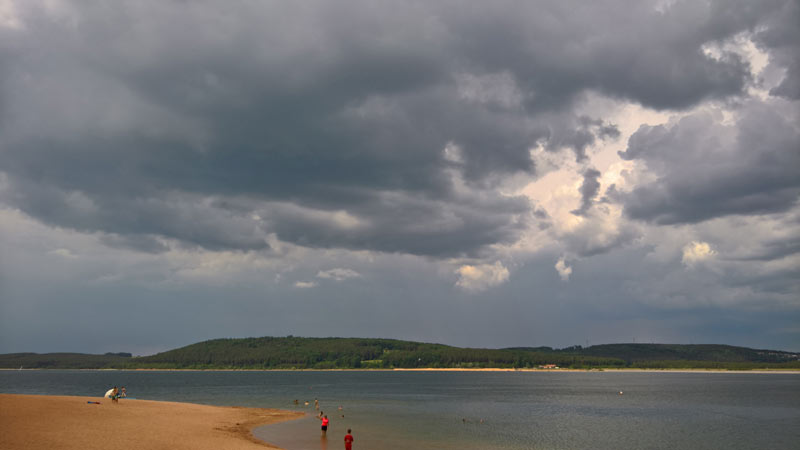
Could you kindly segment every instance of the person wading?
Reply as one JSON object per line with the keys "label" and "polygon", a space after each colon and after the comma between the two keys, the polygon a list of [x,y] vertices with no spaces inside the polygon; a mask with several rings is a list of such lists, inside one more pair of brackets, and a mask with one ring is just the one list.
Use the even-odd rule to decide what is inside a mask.
{"label": "person wading", "polygon": [[327,428],[328,430],[329,420],[326,414],[321,419],[321,432],[323,436],[326,436]]}
{"label": "person wading", "polygon": [[354,439],[351,433],[351,429],[347,428],[347,433],[344,438],[345,448],[345,450],[352,450],[352,444],[354,440]]}

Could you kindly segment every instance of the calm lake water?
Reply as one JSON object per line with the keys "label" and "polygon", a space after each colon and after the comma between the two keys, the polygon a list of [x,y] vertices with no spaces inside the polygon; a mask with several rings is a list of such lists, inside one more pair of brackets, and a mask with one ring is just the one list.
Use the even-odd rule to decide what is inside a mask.
{"label": "calm lake water", "polygon": [[[600,372],[542,373],[520,372],[162,372],[123,371],[0,371],[0,393],[100,396],[112,385],[125,385],[131,398],[212,404],[279,408],[309,412],[308,418],[257,428],[254,433],[260,438],[292,450],[341,449],[346,428],[353,428],[355,450],[370,449],[648,449],[800,449],[800,374],[706,373],[634,373]],[[320,438],[319,421],[312,417],[315,397],[332,422],[325,440]]]}

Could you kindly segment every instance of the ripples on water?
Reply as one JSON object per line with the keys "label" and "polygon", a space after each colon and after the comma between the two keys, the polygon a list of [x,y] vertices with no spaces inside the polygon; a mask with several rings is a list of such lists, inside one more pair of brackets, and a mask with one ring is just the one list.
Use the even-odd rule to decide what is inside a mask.
{"label": "ripples on water", "polygon": [[[256,436],[291,450],[341,449],[346,427],[352,427],[355,438],[354,449],[591,449],[749,449],[767,447],[771,449],[800,449],[800,374],[704,373],[635,373],[601,372],[582,373],[480,372],[159,372],[123,371],[0,371],[0,392],[9,393],[101,396],[110,385],[125,385],[133,398],[302,410],[310,413],[308,418],[255,429]],[[331,420],[327,441],[320,438],[319,421],[312,417],[315,397]]]}

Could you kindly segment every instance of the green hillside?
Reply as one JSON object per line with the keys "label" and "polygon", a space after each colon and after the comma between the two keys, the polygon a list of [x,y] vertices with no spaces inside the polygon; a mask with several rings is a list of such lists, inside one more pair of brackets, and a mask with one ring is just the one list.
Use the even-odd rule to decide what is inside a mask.
{"label": "green hillside", "polygon": [[0,354],[0,368],[53,369],[98,369],[118,367],[130,360],[131,355],[128,353],[122,353],[98,355],[77,353],[50,353],[46,354],[26,353]]}
{"label": "green hillside", "polygon": [[545,347],[524,347],[500,349],[462,348],[438,344],[386,339],[342,338],[306,338],[290,336],[209,340],[146,357],[132,357],[128,354],[91,355],[74,353],[57,353],[47,354],[21,353],[0,355],[0,368],[47,368],[74,369],[78,368],[159,369],[377,369],[410,368],[532,368],[553,364],[563,368],[705,368],[741,370],[769,368],[774,369],[800,369],[800,355],[795,353],[719,345],[625,344],[598,345],[585,348],[576,346],[560,349]]}
{"label": "green hillside", "polygon": [[240,339],[217,339],[199,343],[151,356],[132,360],[130,365],[138,367],[203,368],[307,369],[368,368],[485,368],[489,367],[510,368],[529,368],[554,363],[569,366],[622,366],[624,361],[613,358],[588,356],[584,357],[569,354],[557,355],[510,349],[482,349],[453,347],[444,345],[385,339],[338,338],[263,337]]}
{"label": "green hillside", "polygon": [[702,361],[729,362],[782,363],[798,359],[798,355],[793,353],[768,350],[761,350],[725,345],[686,345],[664,344],[607,344],[605,345],[598,345],[582,349],[581,353],[587,355],[618,358],[623,359],[628,363],[661,360],[679,360]]}

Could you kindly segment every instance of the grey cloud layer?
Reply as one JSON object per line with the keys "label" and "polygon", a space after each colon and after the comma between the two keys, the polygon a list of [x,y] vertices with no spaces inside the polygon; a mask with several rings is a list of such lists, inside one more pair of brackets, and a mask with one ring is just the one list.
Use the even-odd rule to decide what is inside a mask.
{"label": "grey cloud layer", "polygon": [[753,100],[743,107],[735,124],[725,125],[708,113],[700,113],[689,116],[672,125],[651,127],[643,126],[631,136],[626,151],[619,153],[624,159],[643,160],[658,177],[655,182],[639,186],[623,196],[625,211],[630,217],[655,222],[660,224],[695,223],[717,217],[735,214],[763,214],[786,211],[795,206],[800,195],[800,178],[796,175],[800,163],[800,129],[797,124],[800,117],[797,106],[780,101],[764,102]]}
{"label": "grey cloud layer", "polygon": [[755,35],[755,42],[770,53],[772,62],[786,71],[783,79],[780,84],[771,90],[770,94],[796,100],[800,100],[800,57],[800,29],[797,25],[800,21],[800,2],[794,1],[787,1],[781,7],[771,11],[769,19],[770,26],[760,30]]}
{"label": "grey cloud layer", "polygon": [[[747,63],[734,53],[712,58],[701,51],[702,46],[760,26],[759,43],[790,71],[776,94],[792,97],[797,75],[790,56],[793,46],[782,10],[793,10],[790,2],[761,2],[756,8],[724,2],[679,2],[660,13],[653,4],[610,1],[585,4],[513,2],[463,4],[455,2],[321,2],[317,4],[121,2],[90,6],[81,2],[50,10],[32,1],[17,5],[22,28],[0,28],[0,168],[8,179],[2,201],[52,225],[103,233],[108,244],[161,252],[168,241],[214,249],[265,249],[267,236],[313,247],[337,247],[439,256],[472,255],[491,244],[514,241],[534,215],[523,198],[506,198],[493,189],[498,178],[520,172],[537,173],[528,151],[539,144],[552,151],[570,147],[580,160],[594,140],[620,135],[614,125],[572,111],[577,98],[589,89],[656,108],[686,108],[705,100],[738,96],[751,81]],[[704,216],[687,203],[663,200],[668,213],[650,211],[650,199],[668,197],[675,186],[666,182],[655,191],[634,191],[627,201],[629,215],[668,223]],[[658,131],[641,130],[625,155],[637,158],[637,142],[655,139]],[[588,174],[583,203],[587,209],[595,192]],[[448,158],[442,150],[449,145],[459,148],[458,158]],[[747,209],[737,203],[719,209]],[[792,196],[795,191],[784,186],[778,190]]]}
{"label": "grey cloud layer", "polygon": [[599,191],[601,185],[598,179],[602,173],[595,169],[590,168],[583,172],[583,176],[584,180],[580,188],[581,198],[581,206],[576,210],[572,211],[573,214],[580,215],[584,215],[591,207],[593,202]]}

